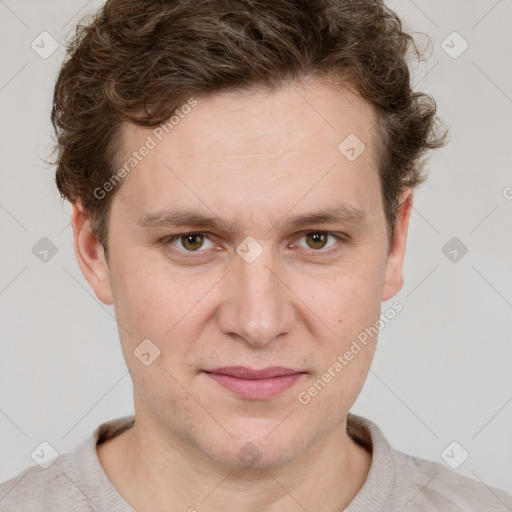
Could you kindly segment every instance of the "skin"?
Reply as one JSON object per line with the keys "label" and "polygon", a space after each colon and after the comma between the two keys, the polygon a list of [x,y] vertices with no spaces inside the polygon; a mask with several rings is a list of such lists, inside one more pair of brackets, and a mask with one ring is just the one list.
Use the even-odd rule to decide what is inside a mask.
{"label": "skin", "polygon": [[[107,475],[124,499],[138,511],[294,511],[313,510],[322,512],[343,510],[361,488],[371,466],[371,455],[346,434],[346,416],[365,382],[374,353],[376,336],[306,405],[297,401],[298,394],[313,385],[349,347],[358,334],[379,320],[381,302],[390,299],[403,287],[402,266],[413,196],[410,189],[400,198],[394,237],[389,246],[373,142],[376,115],[371,105],[352,93],[323,81],[266,92],[231,92],[198,99],[198,105],[127,175],[113,199],[109,223],[109,264],[79,201],[73,205],[72,219],[75,251],[82,272],[101,301],[115,306],[124,357],[134,382],[135,427],[97,447],[98,457]],[[243,399],[217,384],[201,370],[238,365],[259,369],[284,365],[307,373],[291,388],[269,399]],[[195,225],[144,227],[137,224],[138,216],[170,207],[185,207],[222,220],[227,229],[197,229]],[[365,210],[365,221],[358,224],[325,222],[294,227],[288,223],[289,217],[343,204]],[[122,135],[124,154],[119,157],[120,166],[152,134],[151,129],[126,125]],[[338,149],[339,143],[352,132],[366,144],[366,150],[352,163]],[[147,337],[160,349],[160,357],[145,367],[132,351]],[[249,264],[235,250],[250,235],[264,251]],[[236,454],[248,441],[258,448],[260,459],[245,468]],[[163,238],[192,232],[207,234],[189,244],[183,237],[165,244]],[[347,235],[346,242],[333,236],[313,240],[306,231],[320,231]]]}

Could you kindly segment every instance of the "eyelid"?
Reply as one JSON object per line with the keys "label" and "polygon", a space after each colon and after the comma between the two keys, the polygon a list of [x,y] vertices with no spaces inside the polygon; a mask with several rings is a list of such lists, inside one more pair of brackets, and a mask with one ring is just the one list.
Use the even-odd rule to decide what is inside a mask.
{"label": "eyelid", "polygon": [[[348,245],[349,241],[348,236],[342,233],[335,232],[317,229],[311,229],[299,232],[294,235],[294,241],[292,245],[296,244],[298,240],[311,233],[320,233],[329,236],[329,235],[337,239],[337,243],[333,244],[326,249],[313,249],[304,247],[300,247],[311,254],[328,254],[339,249],[334,248],[341,242]],[[162,245],[168,245],[184,236],[191,235],[200,235],[212,242],[211,235],[207,232],[191,231],[165,237],[161,241]],[[199,249],[195,251],[188,251],[177,248],[180,254],[190,258],[197,254],[206,253],[210,249]]]}
{"label": "eyelid", "polygon": [[[169,236],[162,239],[161,243],[164,245],[169,245],[173,242],[177,241],[183,237],[190,235],[198,235],[202,236],[212,242],[212,241],[208,233],[202,232],[197,232],[193,231],[191,232],[186,232],[174,235]],[[192,255],[194,254],[206,252],[209,249],[199,249],[195,251],[189,251],[183,250],[178,248],[178,251],[182,254]]]}
{"label": "eyelid", "polygon": [[[298,241],[309,234],[314,233],[318,233],[334,237],[339,242],[346,242],[346,236],[340,233],[330,231],[322,230],[313,230],[309,229],[298,233],[295,238],[296,240],[293,245]],[[336,249],[331,249],[337,245],[337,243],[335,243],[326,248],[318,249],[313,249],[305,247],[302,248],[311,253],[322,254],[327,254],[331,252]]]}

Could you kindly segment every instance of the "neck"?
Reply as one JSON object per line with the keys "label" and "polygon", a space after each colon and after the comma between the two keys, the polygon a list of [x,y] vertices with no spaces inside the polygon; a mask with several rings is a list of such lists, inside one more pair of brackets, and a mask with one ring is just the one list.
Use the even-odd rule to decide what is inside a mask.
{"label": "neck", "polygon": [[363,485],[371,465],[371,454],[349,437],[346,431],[346,420],[286,465],[276,468],[242,468],[223,465],[200,452],[194,446],[183,444],[183,440],[164,430],[160,423],[150,420],[144,421],[138,416],[133,428],[97,447],[98,457],[108,477],[121,495],[137,511],[168,511],[171,506],[173,510],[209,512],[224,510],[236,510],[241,512],[314,510],[320,512],[343,511]]}

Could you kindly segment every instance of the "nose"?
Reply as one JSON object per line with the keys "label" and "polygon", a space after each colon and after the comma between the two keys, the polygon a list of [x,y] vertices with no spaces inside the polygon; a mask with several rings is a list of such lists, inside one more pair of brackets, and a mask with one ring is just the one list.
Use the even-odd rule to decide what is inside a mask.
{"label": "nose", "polygon": [[270,343],[279,336],[290,332],[296,320],[295,308],[293,302],[293,294],[286,285],[286,281],[278,266],[274,263],[271,251],[264,251],[255,262],[248,263],[238,256],[234,263],[234,267],[227,277],[224,283],[224,291],[226,299],[222,303],[218,319],[220,329],[223,333],[242,339],[247,343],[255,347],[264,347]]}

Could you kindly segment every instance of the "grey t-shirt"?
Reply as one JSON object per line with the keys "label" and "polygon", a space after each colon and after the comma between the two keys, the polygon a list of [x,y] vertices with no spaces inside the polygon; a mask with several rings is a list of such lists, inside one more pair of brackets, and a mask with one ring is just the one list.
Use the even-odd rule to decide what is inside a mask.
{"label": "grey t-shirt", "polygon": [[[470,511],[475,512],[512,511],[512,494],[464,476],[442,464],[415,457],[396,450],[390,445],[377,425],[365,418],[349,413],[347,419],[347,430],[350,436],[372,453],[372,464],[365,483],[344,512],[434,512]],[[133,426],[135,416],[128,416],[103,423],[83,442],[73,451],[61,455],[45,470],[37,465],[30,467],[15,477],[0,484],[0,512],[134,512],[113,486],[104,471],[97,457],[96,444],[114,436]]]}

